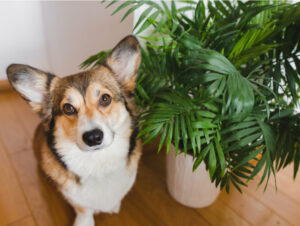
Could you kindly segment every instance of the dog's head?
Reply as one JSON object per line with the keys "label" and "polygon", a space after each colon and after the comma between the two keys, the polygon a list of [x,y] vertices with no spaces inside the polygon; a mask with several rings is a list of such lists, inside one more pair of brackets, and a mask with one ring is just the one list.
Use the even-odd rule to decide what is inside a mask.
{"label": "dog's head", "polygon": [[38,113],[48,125],[50,129],[56,136],[74,143],[83,151],[88,151],[101,149],[109,146],[113,141],[116,133],[123,134],[127,138],[133,130],[132,126],[134,113],[133,102],[133,94],[135,86],[137,73],[140,63],[141,58],[140,47],[137,40],[134,36],[128,36],[121,41],[117,45],[111,52],[103,63],[98,68],[65,77],[61,78],[26,65],[12,64],[7,69],[7,73],[9,81],[16,91],[20,93],[23,98],[28,101],[34,111]]}

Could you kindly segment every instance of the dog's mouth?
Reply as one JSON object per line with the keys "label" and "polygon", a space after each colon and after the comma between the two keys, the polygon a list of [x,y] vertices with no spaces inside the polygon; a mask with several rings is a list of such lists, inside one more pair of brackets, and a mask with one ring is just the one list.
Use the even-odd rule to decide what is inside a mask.
{"label": "dog's mouth", "polygon": [[78,144],[77,142],[77,146],[81,151],[86,152],[90,152],[101,151],[99,150],[106,148],[101,144],[102,145],[92,146],[91,147],[83,144]]}

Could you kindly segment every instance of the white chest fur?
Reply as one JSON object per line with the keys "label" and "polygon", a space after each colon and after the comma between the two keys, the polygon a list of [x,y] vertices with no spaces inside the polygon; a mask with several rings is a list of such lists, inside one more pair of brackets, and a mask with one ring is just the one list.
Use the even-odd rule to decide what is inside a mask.
{"label": "white chest fur", "polygon": [[136,173],[130,173],[125,168],[121,168],[109,174],[105,177],[100,178],[91,176],[82,180],[80,185],[69,186],[63,193],[67,197],[74,203],[85,208],[92,209],[96,212],[118,212],[119,207],[120,203],[123,198],[131,188],[135,180]]}
{"label": "white chest fur", "polygon": [[68,167],[68,169],[80,177],[80,184],[70,183],[65,186],[63,191],[64,195],[74,203],[85,208],[91,209],[97,212],[117,212],[121,201],[130,189],[135,181],[136,173],[128,170],[127,165],[128,139],[120,137],[115,137],[115,142],[109,148],[92,152],[82,152],[77,146],[72,143],[67,143],[61,144],[64,148],[60,149],[63,156],[63,159]]}

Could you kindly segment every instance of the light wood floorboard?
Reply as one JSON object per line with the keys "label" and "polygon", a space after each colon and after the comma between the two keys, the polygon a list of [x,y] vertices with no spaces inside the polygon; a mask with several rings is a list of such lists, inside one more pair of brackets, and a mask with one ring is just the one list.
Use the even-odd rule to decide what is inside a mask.
{"label": "light wood floorboard", "polygon": [[34,219],[30,216],[28,217],[27,217],[23,219],[19,220],[8,225],[9,226],[36,226],[36,222],[35,224]]}

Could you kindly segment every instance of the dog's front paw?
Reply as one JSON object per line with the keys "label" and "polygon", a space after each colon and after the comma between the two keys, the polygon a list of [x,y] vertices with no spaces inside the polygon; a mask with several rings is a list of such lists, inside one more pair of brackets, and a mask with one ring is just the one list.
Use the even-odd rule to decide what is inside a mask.
{"label": "dog's front paw", "polygon": [[77,214],[76,217],[75,221],[73,225],[74,226],[95,226],[95,224],[93,214]]}

